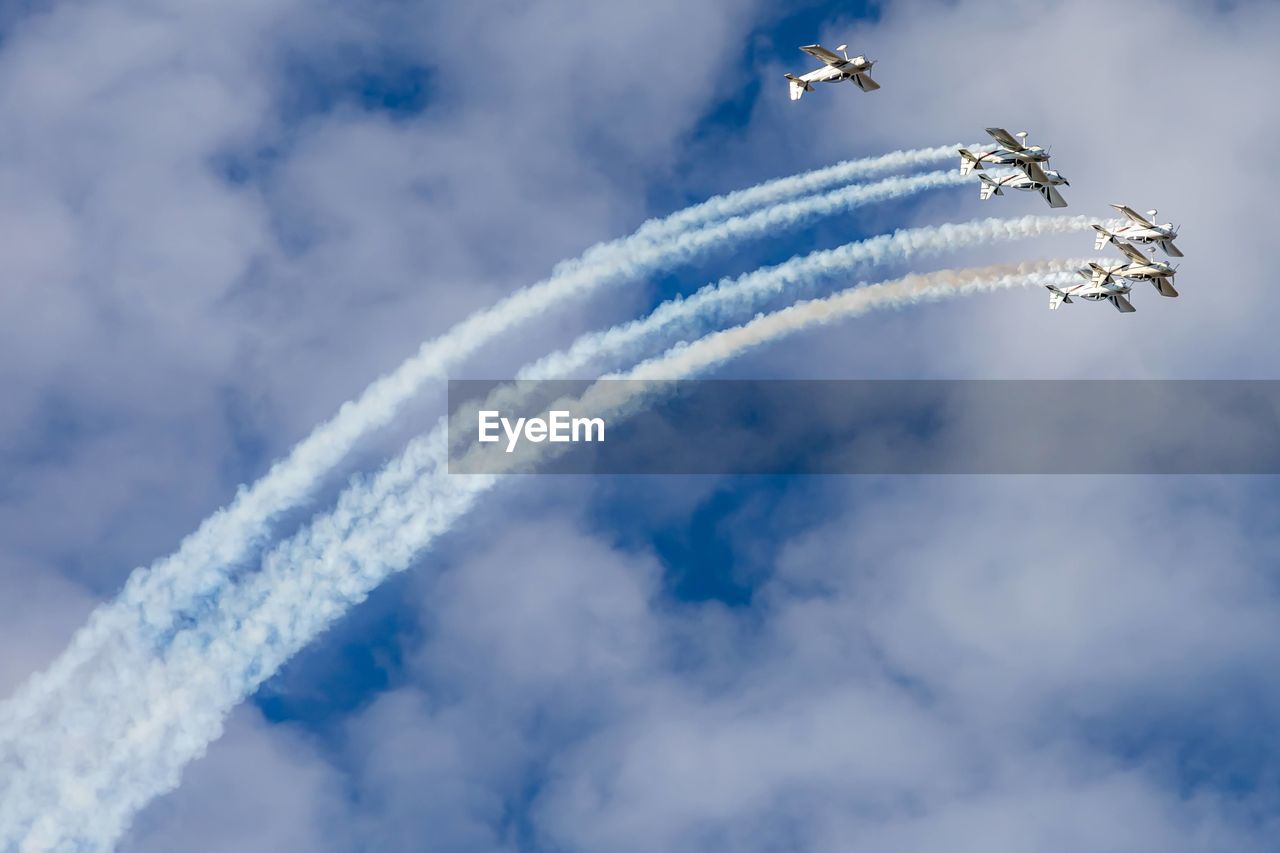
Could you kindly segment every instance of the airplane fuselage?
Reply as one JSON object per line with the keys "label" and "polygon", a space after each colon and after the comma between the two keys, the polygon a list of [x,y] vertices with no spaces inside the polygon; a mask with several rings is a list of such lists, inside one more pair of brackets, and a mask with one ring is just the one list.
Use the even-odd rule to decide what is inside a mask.
{"label": "airplane fuselage", "polygon": [[1119,238],[1135,242],[1150,244],[1174,239],[1177,235],[1171,224],[1170,225],[1154,226],[1124,225],[1110,232]]}
{"label": "airplane fuselage", "polygon": [[1097,285],[1090,283],[1065,287],[1061,289],[1073,298],[1079,298],[1091,301],[1100,301],[1108,299],[1117,294],[1126,295],[1132,291],[1132,285],[1121,280],[1112,279]]}
{"label": "airplane fuselage", "polygon": [[[1097,283],[1090,280],[1084,284],[1064,286],[1047,286],[1050,293],[1050,309],[1056,309],[1062,304],[1078,299],[1093,302],[1110,301],[1117,309],[1127,313],[1133,311],[1133,306],[1126,300],[1132,289],[1130,283],[1120,280],[1107,280]],[[1087,270],[1081,270],[1081,275],[1091,279],[1091,273]]]}
{"label": "airplane fuselage", "polygon": [[1049,161],[1049,155],[1044,149],[1037,146],[1017,151],[1004,151],[1013,159],[1012,162],[1025,163],[1043,163]]}
{"label": "airplane fuselage", "polygon": [[1002,148],[998,148],[992,151],[974,155],[976,169],[986,165],[1005,165],[1023,168],[1033,163],[1048,163],[1049,155],[1040,148],[1028,149],[1016,152]]}
{"label": "airplane fuselage", "polygon": [[1144,280],[1160,278],[1172,278],[1176,272],[1172,266],[1163,262],[1153,262],[1145,264],[1130,264],[1114,274],[1126,278]]}
{"label": "airplane fuselage", "polygon": [[1094,269],[1105,273],[1106,281],[1110,282],[1116,279],[1125,279],[1145,281],[1150,281],[1158,279],[1172,279],[1176,274],[1176,269],[1171,265],[1161,261],[1153,261],[1143,264],[1133,263],[1123,264],[1091,265]]}
{"label": "airplane fuselage", "polygon": [[998,184],[1003,187],[1027,191],[1039,191],[1045,186],[1057,186],[1067,184],[1055,171],[1045,172],[1047,181],[1038,181],[1022,173],[1016,173],[993,179]]}
{"label": "airplane fuselage", "polygon": [[852,78],[858,74],[868,72],[874,63],[868,61],[863,57],[859,56],[838,65],[827,65],[799,76],[800,80],[807,83],[824,82],[836,82]]}

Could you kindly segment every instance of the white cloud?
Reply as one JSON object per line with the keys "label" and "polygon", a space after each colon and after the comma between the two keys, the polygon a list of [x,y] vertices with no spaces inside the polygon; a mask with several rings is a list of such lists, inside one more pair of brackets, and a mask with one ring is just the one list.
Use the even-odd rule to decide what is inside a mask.
{"label": "white cloud", "polygon": [[[1137,480],[1117,488],[1113,477],[1046,484],[982,478],[841,489],[830,520],[788,549],[751,608],[679,604],[662,594],[652,557],[618,552],[552,518],[511,531],[483,526],[485,546],[438,578],[417,584],[426,637],[415,658],[415,685],[390,694],[352,722],[352,753],[365,757],[356,787],[380,792],[370,816],[389,833],[417,825],[441,838],[488,838],[475,849],[512,843],[516,826],[543,850],[862,849],[1265,850],[1275,801],[1264,789],[1231,788],[1170,757],[1191,741],[1239,738],[1240,715],[1267,689],[1280,615],[1260,573],[1267,549],[1239,546],[1243,524],[1232,517],[1249,489],[1215,490],[1221,505],[1184,506],[1192,492]],[[1046,493],[1067,506],[1136,505],[1125,534],[1033,511]],[[1177,510],[1182,526],[1161,538],[1164,520]],[[815,498],[802,490],[789,503]]]}
{"label": "white cloud", "polygon": [[354,840],[342,778],[308,738],[282,725],[269,725],[255,710],[241,709],[234,714],[216,752],[189,767],[182,789],[147,812],[122,849],[139,853],[192,849],[207,851],[277,851],[284,850],[337,851],[352,849]]}

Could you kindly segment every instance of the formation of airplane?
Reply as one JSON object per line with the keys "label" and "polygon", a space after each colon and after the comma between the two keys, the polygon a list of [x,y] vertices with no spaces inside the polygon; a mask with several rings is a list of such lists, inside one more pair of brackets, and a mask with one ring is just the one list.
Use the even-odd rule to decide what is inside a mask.
{"label": "formation of airplane", "polygon": [[1148,210],[1145,217],[1126,205],[1114,203],[1110,205],[1128,219],[1129,223],[1112,230],[1098,223],[1093,226],[1098,233],[1095,243],[1095,249],[1101,249],[1110,239],[1120,239],[1135,243],[1158,245],[1169,257],[1183,257],[1183,254],[1172,241],[1177,237],[1178,229],[1170,223],[1162,224],[1155,224],[1157,210]]}
{"label": "formation of airplane", "polygon": [[813,91],[813,83],[835,82],[850,80],[864,92],[876,91],[881,86],[867,74],[875,64],[875,60],[870,60],[861,55],[850,58],[847,53],[847,45],[842,44],[837,47],[839,55],[817,44],[803,46],[799,49],[825,63],[822,67],[799,76],[789,73],[785,75],[789,82],[790,99],[794,101],[800,99],[806,91]]}
{"label": "formation of airplane", "polygon": [[[1051,208],[1064,208],[1068,204],[1056,187],[1070,185],[1059,171],[1044,168],[1050,160],[1050,152],[1042,146],[1027,146],[1026,141],[1028,134],[1025,130],[1013,135],[1003,128],[985,128],[987,132],[1000,146],[989,152],[975,153],[965,148],[958,149],[961,158],[960,169],[962,176],[977,171],[981,182],[980,197],[984,201],[995,195],[1002,195],[1005,188],[1037,192],[1044,198]],[[995,177],[982,170],[991,165],[1014,167],[1018,170]]]}
{"label": "formation of airplane", "polygon": [[[1116,263],[1092,262],[1078,271],[1086,284],[1061,287],[1047,284],[1050,295],[1049,308],[1054,311],[1063,303],[1071,304],[1075,298],[1090,301],[1110,301],[1121,313],[1131,313],[1136,310],[1128,298],[1134,282],[1149,281],[1161,296],[1173,298],[1180,295],[1171,282],[1177,271],[1176,266],[1149,256],[1132,244],[1114,235],[1128,226],[1113,230],[1101,225],[1094,225],[1101,235],[1095,247],[1100,248],[1108,242],[1125,255],[1125,261]],[[1168,241],[1172,239],[1167,235],[1146,241],[1159,245],[1161,240]],[[1123,212],[1132,210],[1122,205],[1112,205]],[[1153,224],[1142,219],[1148,227]]]}
{"label": "formation of airplane", "polygon": [[[1170,257],[1184,257],[1174,242],[1179,229],[1170,223],[1156,223],[1157,210],[1148,210],[1145,216],[1124,204],[1111,204],[1127,222],[1092,225],[1096,232],[1095,251],[1110,243],[1125,256],[1125,261],[1115,263],[1094,261],[1078,271],[1085,282],[1074,285],[1049,285],[1051,310],[1076,301],[1108,301],[1123,314],[1136,311],[1129,297],[1135,282],[1149,281],[1162,297],[1178,297],[1172,282],[1178,268],[1153,256],[1157,247]],[[1000,126],[985,129],[998,146],[993,150],[976,153],[966,148],[959,148],[961,175],[978,173],[981,201],[1002,195],[1009,189],[1038,193],[1052,209],[1068,206],[1058,188],[1071,184],[1058,170],[1048,168],[1050,153],[1047,147],[1027,144],[1028,132],[1011,133]],[[850,58],[843,43],[833,52],[816,43],[799,48],[824,64],[802,75],[786,74],[791,101],[801,100],[805,92],[813,91],[813,84],[849,80],[866,93],[881,88],[868,74],[876,62],[861,55]],[[1012,168],[993,175],[987,169],[994,166]],[[1134,243],[1151,248],[1153,255],[1149,257]]]}

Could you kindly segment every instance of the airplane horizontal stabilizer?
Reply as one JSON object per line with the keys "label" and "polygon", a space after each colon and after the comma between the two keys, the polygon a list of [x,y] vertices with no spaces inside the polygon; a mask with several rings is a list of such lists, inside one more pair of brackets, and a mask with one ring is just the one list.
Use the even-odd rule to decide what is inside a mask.
{"label": "airplane horizontal stabilizer", "polygon": [[793,101],[799,100],[806,91],[813,91],[812,85],[805,81],[789,73],[785,75],[789,82],[789,87],[790,99]]}
{"label": "airplane horizontal stabilizer", "polygon": [[958,149],[961,159],[961,163],[960,170],[962,175],[968,175],[972,170],[983,170],[981,159],[965,148]]}
{"label": "airplane horizontal stabilizer", "polygon": [[1098,233],[1095,242],[1095,251],[1100,250],[1104,247],[1112,235],[1104,226],[1097,224],[1091,225]]}
{"label": "airplane horizontal stabilizer", "polygon": [[978,175],[981,183],[980,190],[980,200],[987,200],[993,195],[1003,195],[1003,190],[1002,186],[988,175],[984,173]]}

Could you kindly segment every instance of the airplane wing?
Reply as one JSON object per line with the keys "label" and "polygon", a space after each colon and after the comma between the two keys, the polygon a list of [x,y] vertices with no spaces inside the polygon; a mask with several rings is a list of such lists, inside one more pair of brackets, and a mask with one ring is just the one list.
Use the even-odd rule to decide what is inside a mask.
{"label": "airplane wing", "polygon": [[1152,262],[1149,258],[1131,244],[1114,238],[1110,241],[1124,254],[1132,261],[1139,264],[1146,264]]}
{"label": "airplane wing", "polygon": [[1161,296],[1170,297],[1176,297],[1179,295],[1177,290],[1173,286],[1168,278],[1162,277],[1154,280],[1155,287]]}
{"label": "airplane wing", "polygon": [[1113,305],[1122,313],[1132,313],[1136,311],[1135,307],[1130,303],[1126,297],[1121,294],[1112,294],[1109,298]]}
{"label": "airplane wing", "polygon": [[852,77],[852,81],[864,92],[868,92],[876,90],[880,88],[880,84],[875,81],[867,74],[856,74]]}
{"label": "airplane wing", "polygon": [[1059,208],[1066,207],[1067,203],[1055,186],[1046,184],[1040,186],[1039,191],[1048,203],[1051,208]]}
{"label": "airplane wing", "polygon": [[1023,150],[1024,146],[1022,142],[1003,128],[985,128],[986,131],[995,141],[1009,150],[1015,152]]}
{"label": "airplane wing", "polygon": [[820,45],[815,44],[803,46],[799,49],[829,65],[838,65],[843,64],[846,60]]}
{"label": "airplane wing", "polygon": [[1038,183],[1047,184],[1049,180],[1040,164],[1036,162],[1020,162],[1015,164],[1032,180]]}
{"label": "airplane wing", "polygon": [[1144,217],[1126,205],[1122,204],[1112,203],[1111,206],[1133,222],[1140,225],[1149,226],[1153,224]]}

